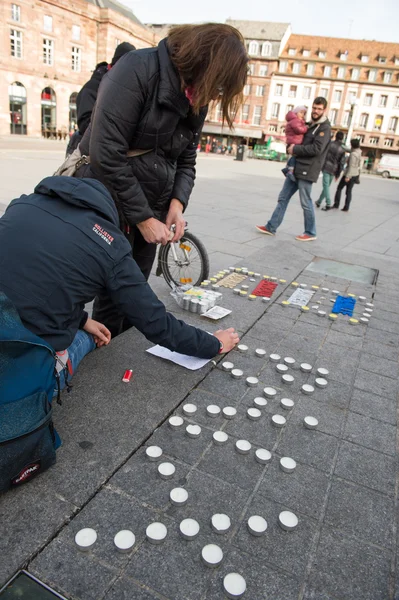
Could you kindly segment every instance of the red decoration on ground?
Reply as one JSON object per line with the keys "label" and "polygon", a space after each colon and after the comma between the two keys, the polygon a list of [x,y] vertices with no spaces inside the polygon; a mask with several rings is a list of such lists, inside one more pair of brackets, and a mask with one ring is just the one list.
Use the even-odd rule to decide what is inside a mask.
{"label": "red decoration on ground", "polygon": [[253,291],[252,294],[258,296],[267,297],[271,297],[274,291],[277,286],[277,284],[266,280],[262,280]]}

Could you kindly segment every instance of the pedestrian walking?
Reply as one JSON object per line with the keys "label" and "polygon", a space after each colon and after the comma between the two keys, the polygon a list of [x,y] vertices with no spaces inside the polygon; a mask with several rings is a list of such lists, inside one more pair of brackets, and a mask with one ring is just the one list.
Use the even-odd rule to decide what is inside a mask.
{"label": "pedestrian walking", "polygon": [[333,208],[338,210],[340,203],[342,190],[346,187],[346,194],[345,203],[342,211],[348,212],[349,210],[352,198],[352,191],[353,187],[356,183],[360,183],[360,171],[362,158],[360,146],[360,141],[357,139],[350,140],[351,150],[347,167],[338,185],[335,196]]}
{"label": "pedestrian walking", "polygon": [[345,160],[345,150],[342,145],[344,136],[343,132],[339,131],[335,135],[335,140],[330,143],[327,154],[325,163],[322,172],[323,177],[322,190],[320,197],[315,203],[317,207],[320,207],[324,199],[326,200],[326,206],[322,210],[327,211],[331,209],[330,187],[334,178],[338,180],[343,169]]}
{"label": "pedestrian walking", "polygon": [[[121,227],[131,244],[133,256],[146,278],[149,277],[156,253],[156,244],[178,241],[184,233],[185,223],[183,212],[186,208],[194,185],[197,148],[209,101],[219,100],[223,120],[231,128],[238,107],[242,100],[242,92],[247,78],[248,58],[243,37],[238,30],[229,25],[211,23],[198,25],[183,25],[172,28],[167,38],[161,40],[157,47],[137,50],[124,56],[102,81],[91,123],[79,147],[82,154],[89,157],[89,162],[77,171],[76,176],[95,178],[101,181],[111,193],[118,209]],[[119,332],[123,318],[110,302],[102,299],[95,303],[94,318],[104,323],[115,336]],[[171,235],[171,227],[175,226],[175,234]]]}
{"label": "pedestrian walking", "polygon": [[[305,122],[307,107],[302,105],[294,108],[294,110],[288,112],[286,116],[286,123],[287,121],[285,132],[287,148],[293,144],[302,144],[304,136],[308,129],[308,127]],[[291,155],[287,163],[286,167],[282,169],[283,174],[288,177],[293,181],[296,181],[294,172],[296,161],[295,156]]]}
{"label": "pedestrian walking", "polygon": [[298,235],[295,239],[302,242],[317,240],[314,209],[311,197],[312,185],[318,179],[321,169],[324,164],[331,138],[331,130],[330,123],[325,114],[327,107],[327,101],[322,97],[317,97],[313,102],[311,114],[311,120],[308,126],[308,130],[304,136],[303,143],[299,145],[290,145],[287,153],[296,157],[295,174],[296,181],[292,181],[289,177],[286,177],[284,185],[279,195],[277,205],[270,219],[265,226],[256,226],[257,230],[266,235],[274,236],[283,219],[291,198],[298,190],[301,205],[304,216],[304,234]]}

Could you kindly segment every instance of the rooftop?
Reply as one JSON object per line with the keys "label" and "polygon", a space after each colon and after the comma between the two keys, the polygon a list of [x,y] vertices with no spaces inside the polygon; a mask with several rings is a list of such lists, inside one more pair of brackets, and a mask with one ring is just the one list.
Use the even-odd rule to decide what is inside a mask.
{"label": "rooftop", "polygon": [[86,0],[90,3],[100,8],[107,8],[119,13],[131,20],[135,23],[139,25],[143,25],[135,15],[131,9],[125,5],[121,3],[116,0]]}
{"label": "rooftop", "polygon": [[287,23],[267,22],[258,21],[239,20],[226,19],[226,23],[238,29],[246,39],[274,41],[281,41],[286,33],[291,24]]}

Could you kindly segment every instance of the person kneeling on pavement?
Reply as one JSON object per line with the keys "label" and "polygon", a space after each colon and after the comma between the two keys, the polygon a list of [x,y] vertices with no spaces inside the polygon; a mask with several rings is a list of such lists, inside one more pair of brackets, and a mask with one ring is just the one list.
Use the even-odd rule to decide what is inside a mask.
{"label": "person kneeling on pavement", "polygon": [[93,179],[78,179],[67,177],[48,177],[36,186],[33,194],[25,195],[12,201],[0,221],[0,244],[2,251],[0,262],[0,289],[14,305],[24,326],[30,331],[46,341],[57,353],[62,366],[60,384],[63,389],[83,357],[97,346],[107,345],[111,338],[109,330],[102,324],[89,318],[83,307],[101,293],[107,292],[121,312],[147,339],[171,350],[201,358],[210,358],[219,353],[230,351],[240,340],[233,328],[218,331],[213,335],[187,324],[168,313],[149,285],[132,257],[131,246],[119,228],[117,210],[110,194],[101,183]]}

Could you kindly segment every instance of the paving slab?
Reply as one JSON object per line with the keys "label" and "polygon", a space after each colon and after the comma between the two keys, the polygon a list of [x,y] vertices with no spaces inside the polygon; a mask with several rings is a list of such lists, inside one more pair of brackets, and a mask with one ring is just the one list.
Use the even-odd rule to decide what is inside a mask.
{"label": "paving slab", "polygon": [[382,421],[352,412],[348,412],[347,421],[343,437],[349,441],[378,451],[386,454],[395,455],[396,451],[396,427]]}
{"label": "paving slab", "polygon": [[391,399],[373,394],[360,390],[354,389],[349,408],[352,412],[358,413],[365,416],[388,423],[395,426],[397,425],[397,402]]}

